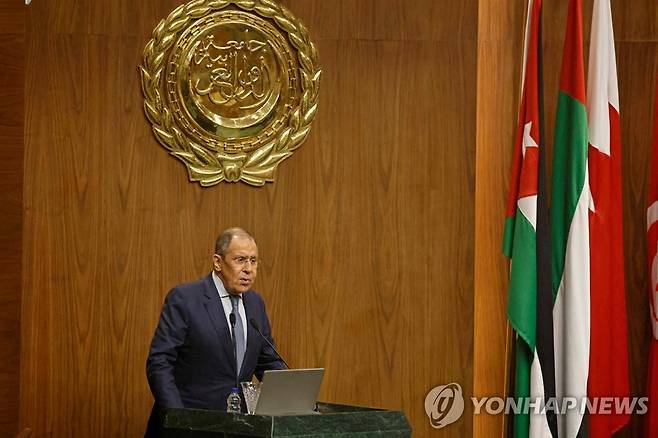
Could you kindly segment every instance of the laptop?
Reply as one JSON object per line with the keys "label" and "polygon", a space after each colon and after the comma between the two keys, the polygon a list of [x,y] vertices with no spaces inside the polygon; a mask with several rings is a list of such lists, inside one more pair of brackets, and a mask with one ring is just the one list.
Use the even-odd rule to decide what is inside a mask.
{"label": "laptop", "polygon": [[324,374],[324,368],[308,369],[269,370],[264,372],[260,393],[255,410],[255,415],[299,415],[314,414],[317,398]]}

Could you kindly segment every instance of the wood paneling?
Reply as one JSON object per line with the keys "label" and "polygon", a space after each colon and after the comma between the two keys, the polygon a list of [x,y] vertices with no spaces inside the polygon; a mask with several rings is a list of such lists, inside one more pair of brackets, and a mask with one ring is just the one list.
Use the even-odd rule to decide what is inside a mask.
{"label": "wood paneling", "polygon": [[[617,40],[617,55],[619,70],[620,110],[622,137],[623,210],[625,254],[626,294],[628,314],[628,329],[631,390],[633,394],[642,395],[646,393],[646,376],[651,330],[648,306],[648,277],[646,257],[646,208],[647,192],[650,170],[653,96],[655,96],[655,79],[658,72],[658,31],[653,36],[653,41],[638,42]],[[632,416],[630,426],[617,436],[624,437],[635,437],[644,435],[644,423],[643,416]],[[647,12],[658,10],[654,2],[645,2]]]}
{"label": "wood paneling", "polygon": [[[26,158],[24,240],[24,282],[21,425],[34,428],[37,436],[137,436],[143,429],[152,400],[143,374],[146,355],[165,292],[176,283],[192,280],[208,272],[214,238],[223,227],[243,225],[257,237],[263,262],[256,285],[266,300],[280,349],[294,367],[323,366],[327,368],[321,399],[405,410],[417,436],[428,436],[432,430],[423,409],[425,394],[436,385],[459,381],[468,400],[473,391],[473,291],[476,89],[476,45],[477,7],[476,2],[379,0],[346,1],[294,0],[283,2],[303,19],[318,44],[323,74],[319,114],[307,143],[278,169],[277,182],[260,189],[227,184],[204,190],[188,182],[184,167],[157,144],[144,117],[136,66],[152,29],[178,2],[166,0],[100,2],[64,0],[35,2],[29,9],[26,78]],[[472,435],[470,403],[463,418],[441,435],[459,437]]]}
{"label": "wood paneling", "polygon": [[[523,12],[518,13],[519,3],[514,1],[490,1],[480,0],[478,15],[478,49],[476,163],[475,227],[474,330],[474,392],[476,397],[497,396],[507,395],[509,387],[510,344],[511,338],[506,317],[508,277],[508,263],[501,253],[503,219],[505,215],[507,190],[518,109],[523,40]],[[501,415],[488,415],[483,413],[474,417],[474,437],[501,437],[505,435],[505,417]]]}
{"label": "wood paneling", "polygon": [[5,2],[0,7],[0,145],[0,253],[0,436],[10,436],[17,432],[19,411],[20,337],[21,291],[21,265],[23,206],[23,113],[24,49],[25,45],[23,5],[18,2]]}
{"label": "wood paneling", "polygon": [[[460,41],[466,39],[475,40],[477,23],[473,15],[477,8],[477,0],[467,0],[457,3],[444,0],[411,2],[404,0],[336,0],[323,2],[315,0],[283,0],[279,2],[291,10],[299,17],[303,17],[306,27],[311,30],[315,39],[372,40]],[[116,1],[111,8],[99,6],[97,1],[58,0],[57,2],[34,2],[32,9],[38,12],[29,17],[32,28],[46,28],[55,33],[96,34],[123,36],[130,35],[144,37],[159,20],[164,18],[176,7],[183,2],[176,0],[163,0],[140,2]]]}

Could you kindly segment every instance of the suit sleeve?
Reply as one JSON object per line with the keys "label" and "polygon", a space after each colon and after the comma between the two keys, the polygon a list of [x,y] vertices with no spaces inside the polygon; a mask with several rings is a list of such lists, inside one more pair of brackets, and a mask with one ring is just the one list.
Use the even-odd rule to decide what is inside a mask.
{"label": "suit sleeve", "polygon": [[[262,380],[264,371],[268,370],[285,369],[285,365],[280,360],[272,348],[263,341],[263,347],[259,355],[257,365],[255,371],[255,375],[258,380]],[[274,346],[275,344],[271,332],[271,328],[264,304],[261,300],[261,307],[262,311],[261,315],[260,327],[263,334]]]}
{"label": "suit sleeve", "polygon": [[174,372],[179,348],[185,344],[188,325],[183,299],[179,290],[173,289],[168,295],[163,306],[159,322],[152,341],[146,365],[148,382],[157,406],[161,408],[184,408],[175,380]]}

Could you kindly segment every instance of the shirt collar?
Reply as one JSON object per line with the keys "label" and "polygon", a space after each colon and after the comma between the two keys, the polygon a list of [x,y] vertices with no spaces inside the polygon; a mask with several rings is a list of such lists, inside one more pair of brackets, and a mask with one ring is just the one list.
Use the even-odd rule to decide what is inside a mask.
{"label": "shirt collar", "polygon": [[[229,298],[231,295],[226,290],[221,279],[213,269],[212,276],[212,278],[216,288],[219,294],[220,298]],[[234,295],[241,299],[242,298],[242,294],[237,294],[239,295]]]}

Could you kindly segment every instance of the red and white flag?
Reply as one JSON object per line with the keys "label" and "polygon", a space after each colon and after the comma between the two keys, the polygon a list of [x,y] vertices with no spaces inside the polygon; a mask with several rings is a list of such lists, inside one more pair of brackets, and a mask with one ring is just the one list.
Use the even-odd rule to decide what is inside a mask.
{"label": "red and white flag", "polygon": [[648,242],[648,267],[650,275],[650,294],[649,298],[652,328],[653,335],[651,339],[648,372],[647,395],[649,399],[649,411],[646,416],[646,437],[658,436],[658,74],[656,80],[656,99],[654,111],[653,145],[652,150],[652,160],[648,201],[647,216]]}
{"label": "red and white flag", "polygon": [[[587,397],[630,397],[629,383],[626,305],[625,301],[622,208],[620,121],[616,61],[610,0],[594,0],[590,44],[587,92],[588,132],[589,137],[588,158],[591,199],[589,216],[590,258],[590,351]],[[589,436],[595,438],[607,438],[627,424],[630,418],[629,413],[614,413],[610,415],[592,414],[589,420]]]}

